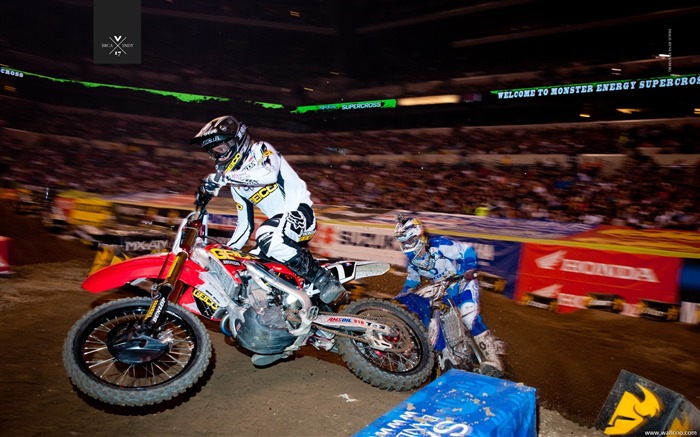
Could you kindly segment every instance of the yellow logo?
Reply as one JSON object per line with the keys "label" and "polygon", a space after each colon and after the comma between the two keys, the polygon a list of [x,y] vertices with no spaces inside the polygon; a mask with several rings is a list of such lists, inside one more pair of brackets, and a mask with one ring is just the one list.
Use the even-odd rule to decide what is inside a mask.
{"label": "yellow logo", "polygon": [[254,257],[248,254],[243,253],[235,250],[230,249],[216,248],[212,248],[211,253],[217,258],[223,260],[227,260],[250,259],[254,259]]}
{"label": "yellow logo", "polygon": [[230,171],[235,168],[236,164],[240,161],[241,157],[241,153],[239,151],[233,158],[231,161],[226,167],[224,171],[226,172]]}
{"label": "yellow logo", "polygon": [[260,202],[272,193],[279,187],[277,183],[273,183],[266,186],[262,188],[251,196],[249,199],[253,204],[257,204]]}
{"label": "yellow logo", "polygon": [[682,419],[678,417],[674,418],[674,419],[669,429],[669,431],[691,431],[689,418],[686,414],[685,417]]}
{"label": "yellow logo", "polygon": [[608,424],[609,426],[604,430],[604,434],[609,435],[625,435],[637,429],[649,420],[648,419],[656,416],[661,412],[662,408],[658,398],[649,390],[639,384],[635,384],[642,390],[643,396],[642,401],[632,393],[625,391],[622,396]]}
{"label": "yellow logo", "polygon": [[209,296],[205,294],[201,291],[200,290],[195,288],[192,294],[196,298],[212,309],[214,311],[218,309],[218,304]]}

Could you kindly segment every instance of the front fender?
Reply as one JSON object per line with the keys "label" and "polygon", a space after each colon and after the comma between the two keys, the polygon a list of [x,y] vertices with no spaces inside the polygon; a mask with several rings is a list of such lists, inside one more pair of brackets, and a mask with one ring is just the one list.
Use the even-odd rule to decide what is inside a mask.
{"label": "front fender", "polygon": [[[166,278],[175,257],[174,253],[160,253],[132,258],[122,262],[104,267],[89,275],[82,283],[82,288],[90,292],[96,293],[120,287],[139,279],[149,279],[153,280]],[[198,275],[204,270],[198,265],[188,259],[179,279],[192,286],[198,286],[203,282]]]}

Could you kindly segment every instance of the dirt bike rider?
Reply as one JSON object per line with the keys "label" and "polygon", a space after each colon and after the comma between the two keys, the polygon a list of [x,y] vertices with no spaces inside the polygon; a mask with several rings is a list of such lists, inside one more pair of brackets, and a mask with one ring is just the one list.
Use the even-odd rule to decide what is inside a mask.
{"label": "dirt bike rider", "polygon": [[[399,214],[394,233],[408,259],[407,266],[407,277],[402,290],[396,297],[399,302],[402,297],[411,294],[417,298],[427,299],[411,293],[420,285],[423,277],[434,282],[450,275],[462,275],[464,279],[452,285],[447,292],[459,308],[463,322],[472,334],[484,357],[479,370],[481,374],[497,377],[502,377],[504,373],[504,365],[499,355],[500,350],[493,335],[484,322],[480,313],[479,294],[479,286],[477,278],[477,258],[475,250],[471,244],[455,241],[444,236],[427,237],[422,222],[415,218],[405,219]],[[429,314],[418,314],[427,326],[430,317]],[[425,307],[428,313],[430,309],[429,302]]]}
{"label": "dirt bike rider", "polygon": [[238,214],[237,226],[227,245],[236,250],[242,249],[254,230],[254,206],[258,207],[268,218],[257,229],[255,236],[257,247],[261,254],[284,264],[319,290],[321,301],[331,303],[345,290],[336,277],[321,267],[306,247],[316,231],[316,219],[309,192],[305,183],[293,169],[285,158],[269,143],[264,141],[253,141],[246,126],[231,115],[225,115],[212,120],[203,127],[190,142],[200,146],[215,162],[216,172],[203,179],[197,193],[196,204],[200,205],[217,195],[222,186],[230,185],[232,198],[236,203]]}

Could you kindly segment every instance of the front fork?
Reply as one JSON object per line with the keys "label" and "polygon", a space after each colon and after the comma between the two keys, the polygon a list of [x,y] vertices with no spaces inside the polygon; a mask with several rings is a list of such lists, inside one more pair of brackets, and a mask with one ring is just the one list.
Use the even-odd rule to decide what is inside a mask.
{"label": "front fork", "polygon": [[174,301],[178,300],[185,286],[179,280],[181,274],[189,257],[189,252],[193,247],[200,230],[196,227],[185,227],[179,246],[182,250],[177,253],[168,273],[165,279],[162,283],[158,284],[153,293],[153,301],[149,309],[141,321],[141,327],[149,333],[159,326],[161,322],[171,294],[175,289],[176,293]]}
{"label": "front fork", "polygon": [[188,254],[184,251],[178,253],[170,268],[168,275],[162,283],[158,284],[153,292],[153,300],[149,309],[142,319],[141,324],[142,328],[149,332],[159,326],[168,303],[171,294],[177,287],[178,295],[184,286],[178,280],[188,258]]}
{"label": "front fork", "polygon": [[174,260],[169,273],[165,280],[155,287],[153,300],[148,310],[140,320],[132,321],[121,326],[111,332],[108,337],[108,347],[112,355],[121,362],[129,364],[141,364],[155,360],[164,353],[170,350],[171,345],[170,340],[167,336],[161,337],[157,331],[164,316],[171,293],[176,288],[175,284],[182,284],[177,281],[187,258],[186,252],[180,252]]}

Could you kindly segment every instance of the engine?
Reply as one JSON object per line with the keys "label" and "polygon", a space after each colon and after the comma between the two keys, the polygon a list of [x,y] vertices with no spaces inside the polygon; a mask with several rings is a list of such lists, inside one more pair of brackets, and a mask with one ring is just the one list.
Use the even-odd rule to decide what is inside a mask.
{"label": "engine", "polygon": [[[242,347],[255,353],[267,355],[280,353],[293,344],[297,337],[289,332],[290,327],[285,317],[287,310],[298,311],[312,306],[307,295],[290,283],[255,262],[239,261],[247,267],[243,270],[238,262],[225,267],[219,261],[204,253],[209,262],[205,264],[208,269],[207,274],[214,275],[228,295],[230,302],[227,308],[228,314],[222,321],[222,330],[234,336]],[[240,280],[238,284],[232,279],[235,274]]]}
{"label": "engine", "polygon": [[236,327],[238,332],[237,339],[241,346],[255,353],[262,354],[274,354],[283,352],[286,348],[294,343],[296,337],[288,333],[283,311],[281,306],[271,306],[266,308],[260,313],[253,307],[249,307],[244,313],[244,321],[236,320]]}

